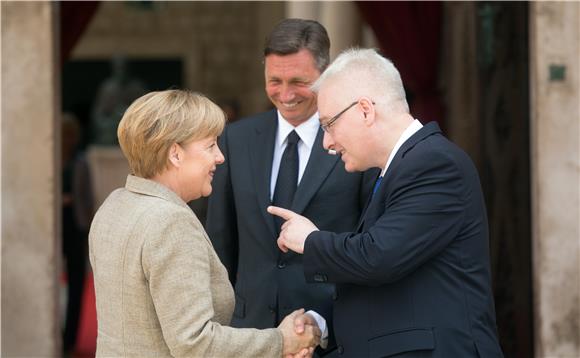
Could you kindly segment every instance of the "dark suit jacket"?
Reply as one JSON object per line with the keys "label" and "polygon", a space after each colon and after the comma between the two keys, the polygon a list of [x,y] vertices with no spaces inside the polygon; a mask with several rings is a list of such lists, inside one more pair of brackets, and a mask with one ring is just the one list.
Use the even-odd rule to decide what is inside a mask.
{"label": "dark suit jacket", "polygon": [[338,348],[335,352],[350,357],[502,357],[497,338],[494,305],[490,279],[488,229],[485,205],[477,172],[471,161],[465,153],[443,137],[436,123],[429,123],[407,140],[396,154],[379,188],[372,198],[356,231],[352,233],[313,232],[305,241],[304,264],[307,280],[311,282],[331,282],[337,284],[337,297],[334,308],[335,337]]}
{"label": "dark suit jacket", "polygon": [[[213,180],[213,192],[209,199],[208,214],[206,228],[217,252],[230,274],[230,278],[235,285],[236,303],[232,325],[238,327],[268,328],[276,326],[282,318],[294,310],[302,307],[315,310],[331,322],[333,296],[335,292],[334,285],[329,283],[306,284],[301,256],[293,253],[285,254],[280,251],[276,242],[278,236],[273,217],[265,210],[270,204],[270,179],[277,124],[276,111],[269,111],[228,125],[220,138],[220,147],[226,159],[225,163],[218,167]],[[291,210],[307,216],[321,229],[339,231],[351,231],[355,228],[371,190],[374,179],[370,174],[365,182],[362,173],[347,173],[339,157],[330,155],[322,147],[323,133],[320,129],[306,168],[296,193]]]}

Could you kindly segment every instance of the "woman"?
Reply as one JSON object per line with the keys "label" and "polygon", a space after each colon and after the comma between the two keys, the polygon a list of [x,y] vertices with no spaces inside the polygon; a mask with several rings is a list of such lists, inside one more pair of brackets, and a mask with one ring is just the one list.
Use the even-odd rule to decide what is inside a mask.
{"label": "woman", "polygon": [[225,125],[224,113],[203,95],[177,90],[149,93],[136,100],[127,110],[118,127],[118,139],[131,170],[124,188],[112,192],[95,215],[89,235],[90,259],[94,274],[98,323],[97,356],[176,356],[233,357],[262,356],[275,357],[298,352],[309,352],[306,348],[316,344],[320,333],[317,328],[306,324],[304,334],[295,335],[293,319],[302,312],[297,311],[285,318],[278,328],[261,330],[228,328],[234,305],[234,294],[225,269],[215,252],[201,224],[185,202],[211,194],[213,172],[225,160],[215,141]]}

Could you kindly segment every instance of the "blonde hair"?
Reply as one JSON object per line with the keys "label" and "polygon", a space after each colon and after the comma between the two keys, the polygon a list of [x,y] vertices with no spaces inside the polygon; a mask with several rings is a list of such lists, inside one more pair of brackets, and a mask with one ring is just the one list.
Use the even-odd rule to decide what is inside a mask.
{"label": "blonde hair", "polygon": [[226,119],[224,113],[217,105],[201,94],[182,90],[166,90],[146,94],[134,101],[126,111],[118,126],[117,135],[122,150],[129,163],[132,174],[145,178],[150,178],[166,169],[168,165],[168,153],[173,143],[182,144],[208,137],[220,135],[224,128]]}

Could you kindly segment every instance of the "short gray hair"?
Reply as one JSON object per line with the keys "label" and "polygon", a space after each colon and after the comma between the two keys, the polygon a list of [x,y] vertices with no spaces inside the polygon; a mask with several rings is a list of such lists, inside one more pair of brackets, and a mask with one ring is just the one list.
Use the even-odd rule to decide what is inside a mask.
{"label": "short gray hair", "polygon": [[409,108],[406,99],[405,91],[403,85],[399,72],[390,60],[382,56],[374,49],[368,49],[352,48],[343,51],[329,66],[312,86],[311,89],[317,93],[322,85],[330,79],[338,78],[353,81],[349,85],[355,94],[360,96],[365,95],[370,97],[375,101],[380,101],[390,109],[409,113]]}

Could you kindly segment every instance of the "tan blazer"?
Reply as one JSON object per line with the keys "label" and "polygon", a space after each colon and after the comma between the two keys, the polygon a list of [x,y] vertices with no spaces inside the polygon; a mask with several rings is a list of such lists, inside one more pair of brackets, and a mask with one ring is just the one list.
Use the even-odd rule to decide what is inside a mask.
{"label": "tan blazer", "polygon": [[282,353],[282,335],[278,329],[239,329],[228,327],[234,307],[234,294],[225,269],[215,252],[201,224],[188,206],[173,191],[153,181],[129,175],[124,188],[113,191],[99,209],[94,218],[89,235],[90,259],[94,275],[98,324],[97,357],[119,357],[176,356],[199,357],[280,357]]}

